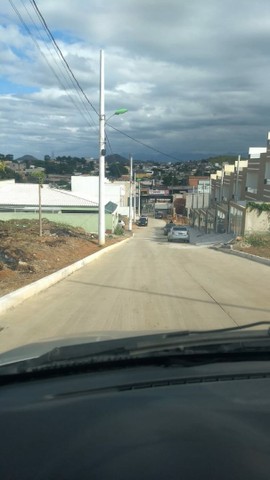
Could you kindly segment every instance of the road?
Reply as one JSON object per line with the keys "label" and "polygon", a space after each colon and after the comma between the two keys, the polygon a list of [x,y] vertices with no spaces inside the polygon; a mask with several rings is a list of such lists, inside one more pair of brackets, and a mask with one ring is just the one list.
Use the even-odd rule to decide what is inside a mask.
{"label": "road", "polygon": [[104,331],[153,331],[183,329],[210,329],[227,327],[262,320],[270,320],[269,278],[270,274],[269,267],[245,259],[215,251],[203,246],[168,243],[162,231],[163,220],[150,219],[148,227],[137,228],[134,238],[45,291],[27,301],[0,317],[0,352],[24,344],[50,338]]}

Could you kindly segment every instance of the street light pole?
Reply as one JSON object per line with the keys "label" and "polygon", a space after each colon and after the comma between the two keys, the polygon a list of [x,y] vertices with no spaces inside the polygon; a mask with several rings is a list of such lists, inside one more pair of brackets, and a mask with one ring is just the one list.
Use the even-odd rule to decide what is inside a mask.
{"label": "street light pole", "polygon": [[100,100],[99,123],[99,215],[98,236],[98,240],[99,246],[103,246],[105,243],[105,212],[104,191],[105,169],[105,153],[106,155],[105,146],[105,112],[104,89],[104,62],[103,49],[100,52]]}
{"label": "street light pole", "polygon": [[136,199],[137,191],[137,185],[136,176],[136,172],[134,172],[134,186],[133,184],[134,188],[134,205],[133,214],[134,222],[136,222],[136,217],[137,201],[137,197]]}
{"label": "street light pole", "polygon": [[[103,50],[100,50],[100,91],[99,114],[99,209],[98,232],[98,242],[99,246],[103,246],[105,243],[105,159],[106,151],[105,128],[105,107],[104,84],[104,54]],[[128,110],[124,108],[120,108],[113,113],[110,118],[115,115],[121,115],[127,112]]]}
{"label": "street light pole", "polygon": [[132,231],[132,202],[133,204],[132,195],[132,189],[133,171],[133,159],[131,155],[130,156],[130,189],[129,206],[129,231]]}
{"label": "street light pole", "polygon": [[141,208],[141,204],[140,197],[141,193],[140,180],[138,180],[138,216],[140,217]]}

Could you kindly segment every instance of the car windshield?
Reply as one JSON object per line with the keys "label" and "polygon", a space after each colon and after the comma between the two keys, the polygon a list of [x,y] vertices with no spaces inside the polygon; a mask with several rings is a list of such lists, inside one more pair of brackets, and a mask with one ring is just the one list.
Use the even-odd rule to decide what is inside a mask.
{"label": "car windshield", "polygon": [[[58,0],[54,2],[2,2],[1,52],[0,236],[0,354],[33,344],[37,350],[49,342],[65,344],[108,341],[139,336],[177,332],[219,330],[222,338],[224,329],[270,320],[269,282],[270,268],[270,176],[269,79],[270,2],[178,0],[155,2],[132,0],[80,2]],[[267,330],[265,323],[258,329]]]}

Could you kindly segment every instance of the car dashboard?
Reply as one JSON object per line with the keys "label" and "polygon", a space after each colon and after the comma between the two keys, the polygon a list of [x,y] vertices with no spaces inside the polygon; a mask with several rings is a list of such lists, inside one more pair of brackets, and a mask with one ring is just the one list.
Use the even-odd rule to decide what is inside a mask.
{"label": "car dashboard", "polygon": [[79,373],[58,373],[8,384],[1,386],[0,408],[1,424],[1,451],[0,476],[4,479],[90,479],[180,479],[224,478],[268,479],[270,468],[270,362],[239,363],[202,365],[194,367],[172,366],[131,366]]}

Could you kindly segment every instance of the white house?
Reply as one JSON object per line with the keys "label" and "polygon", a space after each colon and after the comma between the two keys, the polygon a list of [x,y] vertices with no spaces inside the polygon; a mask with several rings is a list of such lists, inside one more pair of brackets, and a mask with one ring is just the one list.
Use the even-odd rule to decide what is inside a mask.
{"label": "white house", "polygon": [[[84,228],[87,232],[96,233],[98,230],[98,203],[85,198],[85,195],[76,195],[71,192],[53,188],[48,185],[44,184],[41,190],[41,204],[42,218],[57,222],[65,223]],[[39,185],[35,184],[31,184],[17,183],[13,180],[0,181],[0,220],[6,220],[23,218],[34,219],[38,219],[39,211]],[[118,218],[117,205],[113,202],[105,202],[105,227],[108,232],[113,232],[117,226]]]}
{"label": "white house", "polygon": [[[104,185],[104,200],[105,204],[112,202],[118,206],[118,213],[122,215],[128,215],[129,182],[122,182],[118,181],[116,182],[112,182],[105,178]],[[97,204],[99,203],[99,176],[71,176],[71,190],[72,194],[77,195],[82,198],[86,199]]]}

